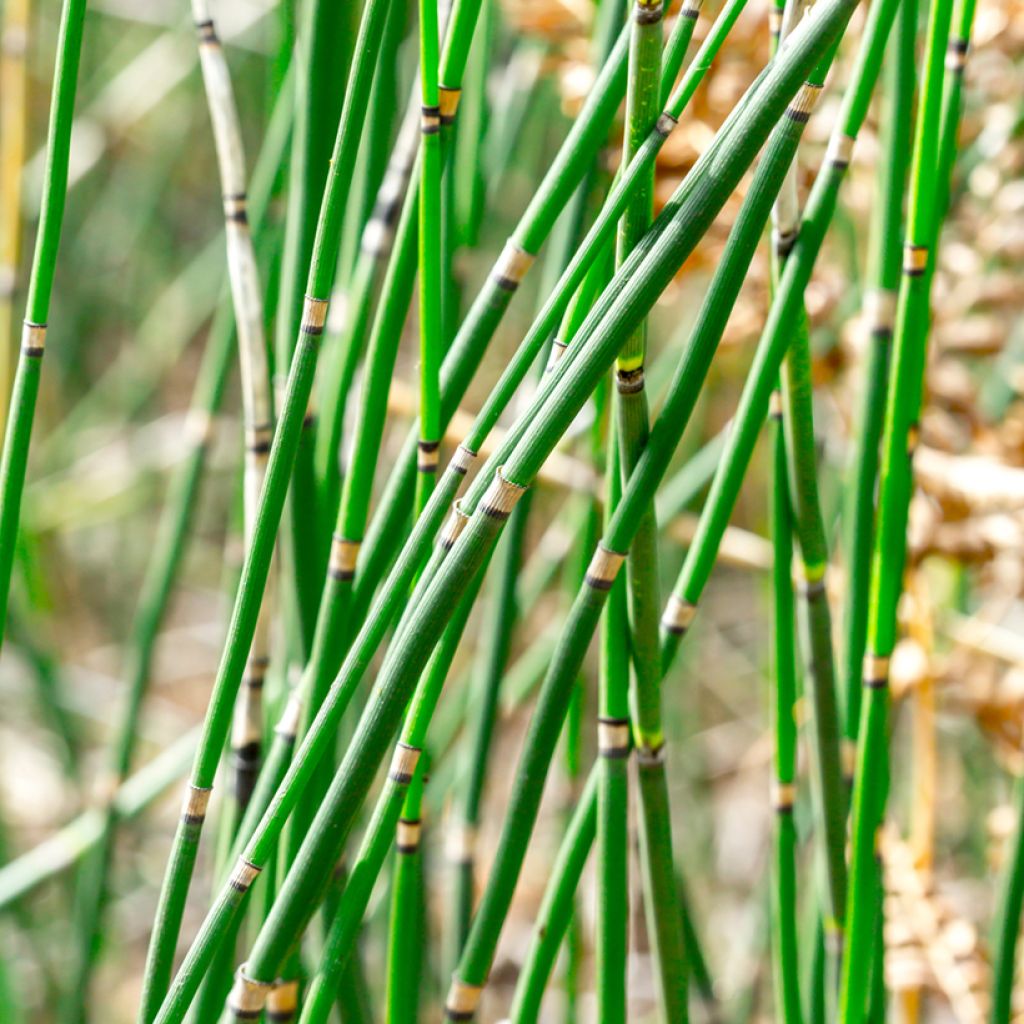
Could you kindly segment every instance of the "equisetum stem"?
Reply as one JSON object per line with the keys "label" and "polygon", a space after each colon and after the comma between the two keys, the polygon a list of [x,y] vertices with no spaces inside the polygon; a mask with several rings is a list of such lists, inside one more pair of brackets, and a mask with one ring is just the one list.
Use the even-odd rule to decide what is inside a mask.
{"label": "equisetum stem", "polygon": [[[593,766],[575,807],[557,856],[551,867],[549,882],[538,910],[530,945],[518,978],[509,1017],[511,1024],[529,1024],[540,1019],[541,998],[574,911],[576,890],[598,828],[598,789],[600,768],[598,764]],[[623,1007],[625,992],[624,976],[621,982]],[[611,1021],[616,1018],[601,1016],[602,1021]],[[624,935],[620,946],[625,953]],[[616,963],[616,972],[625,965]]]}
{"label": "equisetum stem", "polygon": [[881,120],[883,159],[879,159],[868,273],[868,289],[864,297],[863,308],[871,338],[850,489],[846,559],[849,583],[846,603],[844,677],[845,702],[843,767],[847,785],[852,786],[860,708],[862,667],[866,642],[871,557],[875,518],[875,494],[895,308],[900,275],[900,238],[903,226],[903,197],[910,154],[905,142],[912,132],[917,0],[901,0],[896,36],[888,58],[884,95],[886,117]]}
{"label": "equisetum stem", "polygon": [[168,864],[149,949],[139,1019],[140,1024],[148,1024],[155,1019],[166,994],[185,901],[194,868],[205,811],[224,744],[233,706],[256,627],[300,434],[305,419],[336,261],[345,194],[354,162],[388,4],[386,0],[369,0],[364,10],[317,227],[300,331],[269,459],[251,544],[247,548],[225,645],[204,724],[204,730]]}
{"label": "equisetum stem", "polygon": [[[406,793],[396,831],[394,868],[392,878],[392,899],[386,974],[386,1024],[415,1024],[418,1019],[424,939],[421,838],[422,830],[422,804],[424,780],[428,767],[426,763],[415,774]],[[423,761],[428,762],[428,755],[423,753]]]}
{"label": "equisetum stem", "polygon": [[[244,544],[250,546],[274,427],[261,286],[249,220],[245,159],[238,113],[228,67],[207,0],[192,0],[192,13],[198,35],[200,62],[215,141],[224,213],[228,271],[238,340],[245,443],[243,496]],[[262,692],[269,659],[270,594],[264,594],[235,709],[231,738],[235,774],[234,801],[243,812],[260,767],[263,711]]]}
{"label": "equisetum stem", "polygon": [[86,5],[85,0],[65,0],[62,6],[50,107],[43,186],[21,343],[8,410],[0,467],[0,631],[5,626],[23,491],[47,331],[47,323],[66,200],[70,144]]}
{"label": "equisetum stem", "polygon": [[421,511],[435,482],[438,466],[441,435],[440,390],[440,365],[443,351],[442,296],[446,284],[442,275],[442,190],[441,117],[438,82],[438,33],[436,0],[420,0],[420,50],[422,113],[421,125],[422,153],[418,233],[419,257],[420,396],[416,512]]}
{"label": "equisetum stem", "polygon": [[[626,1021],[628,1001],[627,982],[629,907],[629,853],[630,843],[628,797],[631,742],[629,695],[630,665],[628,601],[625,578],[614,581],[601,622],[600,649],[597,787],[598,890],[595,953],[597,969],[597,999],[599,1019],[611,1022]],[[620,466],[618,434],[613,430],[609,432],[606,474],[605,528],[621,497],[623,474]]]}
{"label": "equisetum stem", "polygon": [[796,867],[797,837],[794,819],[797,736],[795,713],[797,690],[795,639],[795,615],[791,576],[792,554],[792,524],[788,490],[785,439],[781,421],[784,414],[780,393],[774,392],[771,414],[776,420],[772,490],[772,532],[774,553],[772,574],[774,609],[773,719],[775,776],[772,801],[775,813],[773,862],[774,884],[772,888],[774,969],[776,1015],[781,1024],[801,1024],[801,1012],[797,947],[797,890]]}
{"label": "equisetum stem", "polygon": [[912,484],[911,462],[916,441],[929,323],[929,270],[935,238],[935,211],[943,72],[952,12],[952,0],[934,0],[930,11],[923,80],[911,167],[911,182],[903,263],[893,340],[892,370],[887,402],[879,491],[879,508],[872,562],[867,647],[851,819],[850,885],[848,903],[848,937],[840,997],[840,1014],[850,1024],[859,1024],[865,1017],[875,934],[876,897],[876,834],[884,809],[884,789],[887,777],[888,662],[895,644],[897,629],[896,607],[901,590],[906,543],[906,527]]}
{"label": "equisetum stem", "polygon": [[[643,510],[627,561],[630,642],[635,679],[632,731],[637,752],[636,765],[640,799],[640,845],[645,908],[658,974],[662,1012],[666,1020],[685,1022],[688,1017],[685,953],[673,857],[661,709],[658,627],[660,600],[658,576],[657,523],[652,502]],[[661,41],[661,4],[637,0],[631,41],[623,166],[627,166],[654,126],[658,112]],[[615,415],[623,480],[627,480],[647,441],[649,418],[645,386],[646,324],[641,322],[619,353],[616,365]],[[617,253],[620,265],[651,222],[654,179],[652,166],[643,177],[619,225]]]}
{"label": "equisetum stem", "polygon": [[14,333],[13,306],[18,281],[21,247],[22,214],[21,209],[23,168],[26,146],[27,55],[29,34],[29,0],[12,0],[4,6],[0,23],[0,139],[4,140],[0,154],[0,397],[0,421],[6,421]]}
{"label": "equisetum stem", "polygon": [[452,823],[453,833],[449,841],[455,873],[455,895],[453,901],[453,918],[454,944],[461,952],[471,917],[474,886],[475,841],[497,713],[499,690],[507,665],[517,613],[516,586],[530,508],[528,497],[514,511],[498,561],[492,608],[475,687],[475,716],[470,721],[463,791],[458,796],[459,809],[452,813],[459,818]]}

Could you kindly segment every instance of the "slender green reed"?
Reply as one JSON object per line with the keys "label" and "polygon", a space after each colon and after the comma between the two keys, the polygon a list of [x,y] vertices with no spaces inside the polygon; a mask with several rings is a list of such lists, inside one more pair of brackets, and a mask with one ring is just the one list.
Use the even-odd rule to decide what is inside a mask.
{"label": "slender green reed", "polygon": [[872,562],[867,645],[852,810],[847,952],[844,960],[840,1007],[844,1021],[857,1024],[865,1017],[875,935],[876,834],[884,809],[884,790],[887,772],[888,668],[897,633],[896,608],[902,585],[908,509],[912,483],[911,461],[915,445],[929,324],[928,312],[931,250],[935,241],[935,209],[943,71],[952,14],[951,0],[934,0],[930,13],[918,120],[915,132],[903,264],[894,331],[891,378],[888,392],[879,488],[878,515]]}
{"label": "slender green reed", "polygon": [[903,217],[903,201],[909,153],[905,142],[912,130],[917,0],[902,0],[896,40],[887,62],[885,89],[885,116],[881,119],[882,145],[885,158],[878,161],[867,290],[862,304],[871,338],[850,485],[847,520],[846,557],[849,579],[845,622],[844,681],[845,693],[843,766],[848,785],[852,785],[860,707],[862,667],[866,642],[871,553],[875,518],[875,496],[894,314],[900,274],[900,239]]}
{"label": "slender green reed", "polygon": [[801,1018],[797,941],[797,834],[794,820],[797,736],[795,713],[797,688],[795,637],[795,615],[791,577],[793,529],[789,502],[785,438],[781,422],[783,410],[780,394],[776,391],[771,415],[779,421],[775,431],[772,491],[772,531],[774,554],[772,575],[774,607],[773,638],[773,675],[774,781],[773,804],[776,815],[773,839],[773,959],[776,1017],[783,1024],[800,1024]]}
{"label": "slender green reed", "polygon": [[149,950],[139,1018],[141,1024],[151,1024],[167,990],[184,904],[193,871],[205,810],[224,743],[232,708],[256,627],[274,544],[311,388],[337,255],[344,194],[354,161],[387,7],[386,0],[369,0],[363,15],[319,218],[307,285],[302,324],[269,460],[252,541],[248,547],[220,667],[217,674],[182,818],[176,831]]}
{"label": "slender green reed", "polygon": [[[538,910],[530,945],[518,978],[509,1017],[512,1024],[527,1024],[540,1019],[541,1002],[547,981],[573,914],[577,886],[598,829],[598,792],[599,766],[594,766],[588,774],[586,783],[574,810],[556,859],[551,868],[550,880]],[[606,1000],[600,1003],[602,1014],[609,1004]],[[621,982],[624,1005],[625,984]],[[602,1016],[600,1020],[611,1020],[615,1018]],[[620,971],[620,963],[616,962],[615,971]],[[625,941],[620,944],[624,955]]]}
{"label": "slender green reed", "polygon": [[443,350],[442,319],[442,297],[446,284],[442,274],[442,192],[441,113],[439,104],[437,0],[420,0],[420,55],[422,110],[421,177],[419,192],[419,217],[418,226],[419,270],[420,396],[416,510],[421,511],[436,480],[441,436],[440,387],[440,366]]}
{"label": "slender green reed", "polygon": [[67,0],[62,4],[49,116],[44,176],[22,336],[22,342],[9,403],[0,466],[0,592],[0,629],[5,625],[29,449],[39,387],[51,297],[66,200],[71,133],[84,27],[85,0]]}

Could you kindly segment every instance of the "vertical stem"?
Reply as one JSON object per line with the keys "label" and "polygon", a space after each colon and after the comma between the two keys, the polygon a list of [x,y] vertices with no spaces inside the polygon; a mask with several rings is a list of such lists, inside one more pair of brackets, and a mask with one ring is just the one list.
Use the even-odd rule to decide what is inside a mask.
{"label": "vertical stem", "polygon": [[867,650],[853,798],[847,947],[840,1000],[842,1019],[849,1024],[860,1024],[866,1013],[875,930],[876,834],[884,809],[883,791],[887,774],[887,738],[889,658],[895,645],[897,629],[896,609],[902,586],[908,510],[912,487],[911,461],[916,441],[928,334],[931,249],[935,240],[935,211],[943,67],[951,21],[952,0],[932,0],[919,117],[914,139],[908,219],[894,336],[892,377],[888,394],[880,482],[878,522],[873,551]]}
{"label": "vertical stem", "polygon": [[792,522],[787,481],[787,466],[781,395],[777,391],[773,398],[772,416],[777,421],[773,443],[772,520],[773,556],[772,581],[774,605],[774,693],[773,708],[775,778],[773,800],[775,813],[772,903],[775,994],[776,1017],[783,1024],[801,1024],[797,936],[797,888],[796,867],[797,837],[794,819],[797,737],[795,714],[797,687],[795,640],[795,616],[791,576],[792,554]]}
{"label": "vertical stem", "polygon": [[62,9],[56,52],[39,220],[29,282],[21,350],[18,357],[0,463],[0,631],[5,625],[24,485],[47,330],[47,323],[66,200],[69,153],[86,4],[85,0],[65,0]]}

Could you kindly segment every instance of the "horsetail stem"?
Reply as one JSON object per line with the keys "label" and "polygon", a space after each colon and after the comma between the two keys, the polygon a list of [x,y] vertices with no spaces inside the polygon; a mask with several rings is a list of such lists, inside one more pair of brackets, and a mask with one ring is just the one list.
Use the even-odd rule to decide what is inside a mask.
{"label": "horsetail stem", "polygon": [[442,293],[445,283],[442,275],[441,230],[441,185],[442,165],[438,76],[438,37],[436,0],[420,0],[420,50],[422,113],[422,160],[419,196],[418,244],[420,335],[420,436],[418,444],[416,510],[421,511],[433,486],[438,466],[441,435],[440,388],[440,365],[443,348],[442,329]]}
{"label": "horsetail stem", "polygon": [[226,642],[211,699],[182,817],[174,839],[147,960],[146,977],[139,1016],[140,1024],[149,1024],[156,1017],[170,981],[172,959],[197,852],[208,795],[221,754],[234,699],[257,624],[276,536],[311,389],[319,340],[326,318],[327,302],[337,256],[343,194],[355,158],[371,78],[387,9],[386,0],[370,0],[364,11],[318,222],[302,321],[287,388],[270,454],[256,521],[237,590]]}
{"label": "horsetail stem", "polygon": [[784,414],[780,393],[775,391],[770,409],[771,417],[776,420],[772,487],[773,589],[774,612],[773,631],[773,697],[774,755],[773,806],[775,813],[773,861],[773,964],[776,1016],[784,1024],[801,1024],[801,1011],[797,949],[797,837],[795,823],[797,733],[795,715],[797,692],[795,637],[795,618],[791,578],[792,552],[792,523],[789,502],[785,440],[781,421]]}
{"label": "horsetail stem", "polygon": [[858,1024],[865,1016],[872,947],[875,939],[876,834],[883,814],[886,783],[889,660],[897,637],[896,607],[902,585],[907,517],[912,484],[911,463],[916,440],[928,331],[931,251],[937,239],[935,208],[938,175],[944,172],[939,163],[943,68],[950,30],[953,3],[948,0],[934,0],[930,11],[920,105],[914,139],[905,241],[893,341],[892,367],[888,392],[879,487],[878,514],[872,561],[867,646],[851,818],[850,884],[848,902],[848,938],[839,1007],[844,1019]]}
{"label": "horsetail stem", "polygon": [[44,176],[21,343],[8,409],[0,466],[0,598],[0,628],[6,624],[8,604],[22,498],[48,324],[49,311],[66,200],[71,133],[84,27],[85,0],[67,0],[62,4],[51,95]]}

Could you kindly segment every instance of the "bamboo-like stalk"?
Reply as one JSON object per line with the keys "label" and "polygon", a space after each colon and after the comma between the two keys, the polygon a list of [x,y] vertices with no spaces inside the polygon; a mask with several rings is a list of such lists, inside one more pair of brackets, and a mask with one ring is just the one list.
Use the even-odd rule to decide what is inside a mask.
{"label": "bamboo-like stalk", "polygon": [[[825,584],[828,547],[818,493],[809,340],[805,314],[801,313],[785,360],[783,378],[784,428],[794,530],[799,544],[801,585],[797,604],[806,691],[809,699],[812,761],[812,792],[824,843],[827,908],[825,926],[828,967],[833,983],[829,988],[834,994],[842,948],[846,897],[846,791],[842,780],[839,717],[837,711],[831,636],[831,618]],[[872,9],[885,15],[883,3]]]}
{"label": "bamboo-like stalk", "polygon": [[[673,855],[661,707],[658,626],[660,603],[658,572],[657,525],[652,501],[642,513],[627,561],[630,644],[634,674],[632,727],[640,804],[640,850],[646,917],[658,975],[662,1013],[666,1020],[685,1022],[688,1018],[686,961]],[[652,129],[658,112],[661,45],[661,12],[659,4],[637,0],[631,43],[623,166],[627,166]],[[641,322],[619,353],[616,365],[615,416],[623,481],[627,480],[646,444],[649,416],[644,380],[646,349],[646,324]],[[620,221],[617,254],[620,264],[651,222],[654,178],[652,166],[640,180],[635,195]]]}
{"label": "bamboo-like stalk", "polygon": [[902,232],[904,191],[910,154],[906,142],[912,131],[917,0],[902,0],[895,41],[887,61],[884,101],[885,116],[881,120],[882,144],[885,159],[879,159],[867,281],[863,307],[871,337],[847,507],[846,563],[848,567],[848,594],[846,599],[844,666],[844,738],[843,767],[848,787],[852,785],[860,707],[862,667],[866,642],[871,553],[875,518],[875,495],[895,307],[900,275],[900,236]]}
{"label": "bamboo-like stalk", "polygon": [[437,0],[420,0],[420,56],[422,109],[421,132],[421,172],[418,227],[420,392],[418,459],[415,510],[421,511],[436,480],[441,437],[440,386],[440,366],[443,350],[442,293],[446,285],[442,271],[441,111],[439,105]]}
{"label": "bamboo-like stalk", "polygon": [[851,817],[851,841],[847,955],[844,960],[840,1007],[844,1020],[857,1024],[865,1018],[875,932],[877,865],[875,853],[876,833],[884,811],[887,765],[888,668],[897,633],[896,607],[902,587],[908,509],[912,486],[911,462],[916,439],[929,326],[929,290],[936,232],[935,204],[939,172],[943,64],[949,39],[952,11],[951,0],[935,0],[930,11],[918,120],[915,132],[903,264],[894,331],[891,378],[888,390],[880,477],[877,526],[873,549],[867,647]]}
{"label": "bamboo-like stalk", "polygon": [[56,49],[47,139],[45,170],[32,266],[29,279],[21,349],[17,363],[0,460],[0,596],[0,630],[5,625],[21,505],[47,331],[47,322],[65,207],[72,122],[82,44],[85,0],[64,0]]}
{"label": "bamboo-like stalk", "polygon": [[[251,544],[273,431],[273,415],[261,284],[249,221],[245,159],[238,113],[228,67],[207,0],[190,0],[199,40],[200,62],[213,130],[224,210],[228,270],[238,341],[245,444],[243,491],[244,542],[248,548]],[[269,635],[272,595],[268,590],[261,604],[234,714],[231,741],[235,772],[234,799],[242,812],[253,788],[261,759],[263,707],[262,692],[269,659]]]}
{"label": "bamboo-like stalk", "polygon": [[[598,885],[595,952],[598,1015],[601,1020],[624,1022],[627,1018],[628,995],[627,986],[629,903],[629,764],[631,745],[629,693],[630,671],[630,638],[626,580],[619,578],[613,584],[601,622],[598,711],[597,816],[596,821]],[[613,429],[608,440],[604,529],[621,498],[623,478],[617,434]],[[531,980],[524,990],[524,1000],[534,986],[543,991],[543,979]]]}
{"label": "bamboo-like stalk", "polygon": [[12,0],[5,4],[0,25],[0,141],[0,268],[0,412],[5,423],[13,353],[13,304],[17,288],[20,260],[22,220],[21,215],[22,178],[26,147],[27,52],[29,28],[29,0]]}
{"label": "bamboo-like stalk", "polygon": [[456,955],[462,950],[471,917],[474,887],[475,843],[496,716],[500,685],[506,669],[517,612],[515,586],[520,566],[530,505],[529,501],[524,501],[515,509],[498,561],[493,597],[493,604],[487,628],[487,641],[482,645],[478,678],[475,682],[475,720],[471,722],[464,767],[466,781],[458,798],[457,820],[450,826],[453,830],[450,843],[455,877],[452,920],[453,939]]}
{"label": "bamboo-like stalk", "polygon": [[257,623],[277,531],[310,393],[337,255],[344,194],[354,161],[388,4],[385,0],[371,0],[364,10],[319,219],[307,286],[302,324],[269,460],[252,542],[248,547],[225,645],[204,726],[204,733],[187,793],[183,815],[176,832],[150,944],[139,1016],[140,1024],[151,1024],[168,988],[173,955],[197,851],[206,806],[223,746],[234,702]]}
{"label": "bamboo-like stalk", "polygon": [[[318,225],[318,199],[324,192],[330,166],[332,136],[323,126],[335,126],[341,111],[359,14],[356,7],[313,0],[300,7],[296,52],[295,129],[288,179],[287,208],[274,339],[274,372],[278,390],[283,389],[300,327],[304,283],[314,250]],[[315,403],[311,393],[293,472],[293,483],[282,516],[280,591],[282,602],[298,627],[298,661],[308,653],[316,617],[322,571],[321,548],[308,524],[316,521],[316,489],[313,472],[316,420]],[[386,134],[387,124],[383,118],[365,135]],[[383,37],[377,48],[377,58],[386,60]]]}
{"label": "bamboo-like stalk", "polygon": [[[550,879],[538,910],[530,946],[518,978],[508,1020],[514,1024],[527,1024],[540,1019],[541,1000],[552,968],[573,914],[577,886],[598,829],[598,791],[600,764],[591,768],[579,800],[576,804],[557,856],[551,868]],[[625,968],[624,962],[613,964],[616,973]],[[609,1004],[605,998],[599,1005],[601,1014]],[[598,973],[599,986],[603,987],[603,968]],[[623,978],[622,987],[624,1004],[625,987]],[[602,1021],[614,1018],[601,1016]],[[597,993],[601,1000],[601,987]]]}
{"label": "bamboo-like stalk", "polygon": [[797,689],[795,638],[795,617],[791,577],[792,553],[792,523],[788,492],[785,438],[781,422],[783,410],[780,394],[776,391],[771,415],[779,421],[775,430],[772,493],[772,531],[774,554],[772,575],[774,610],[773,635],[773,692],[774,768],[773,805],[776,815],[773,839],[773,863],[774,883],[772,887],[773,955],[776,1017],[783,1024],[801,1024],[801,1012],[797,947],[797,835],[794,821],[797,737],[795,710]]}
{"label": "bamboo-like stalk", "polygon": [[422,859],[421,848],[423,786],[429,763],[429,756],[423,752],[424,767],[417,771],[406,793],[396,831],[395,864],[392,879],[392,899],[386,972],[386,1021],[390,1024],[415,1024],[419,1017],[420,993],[424,940]]}

